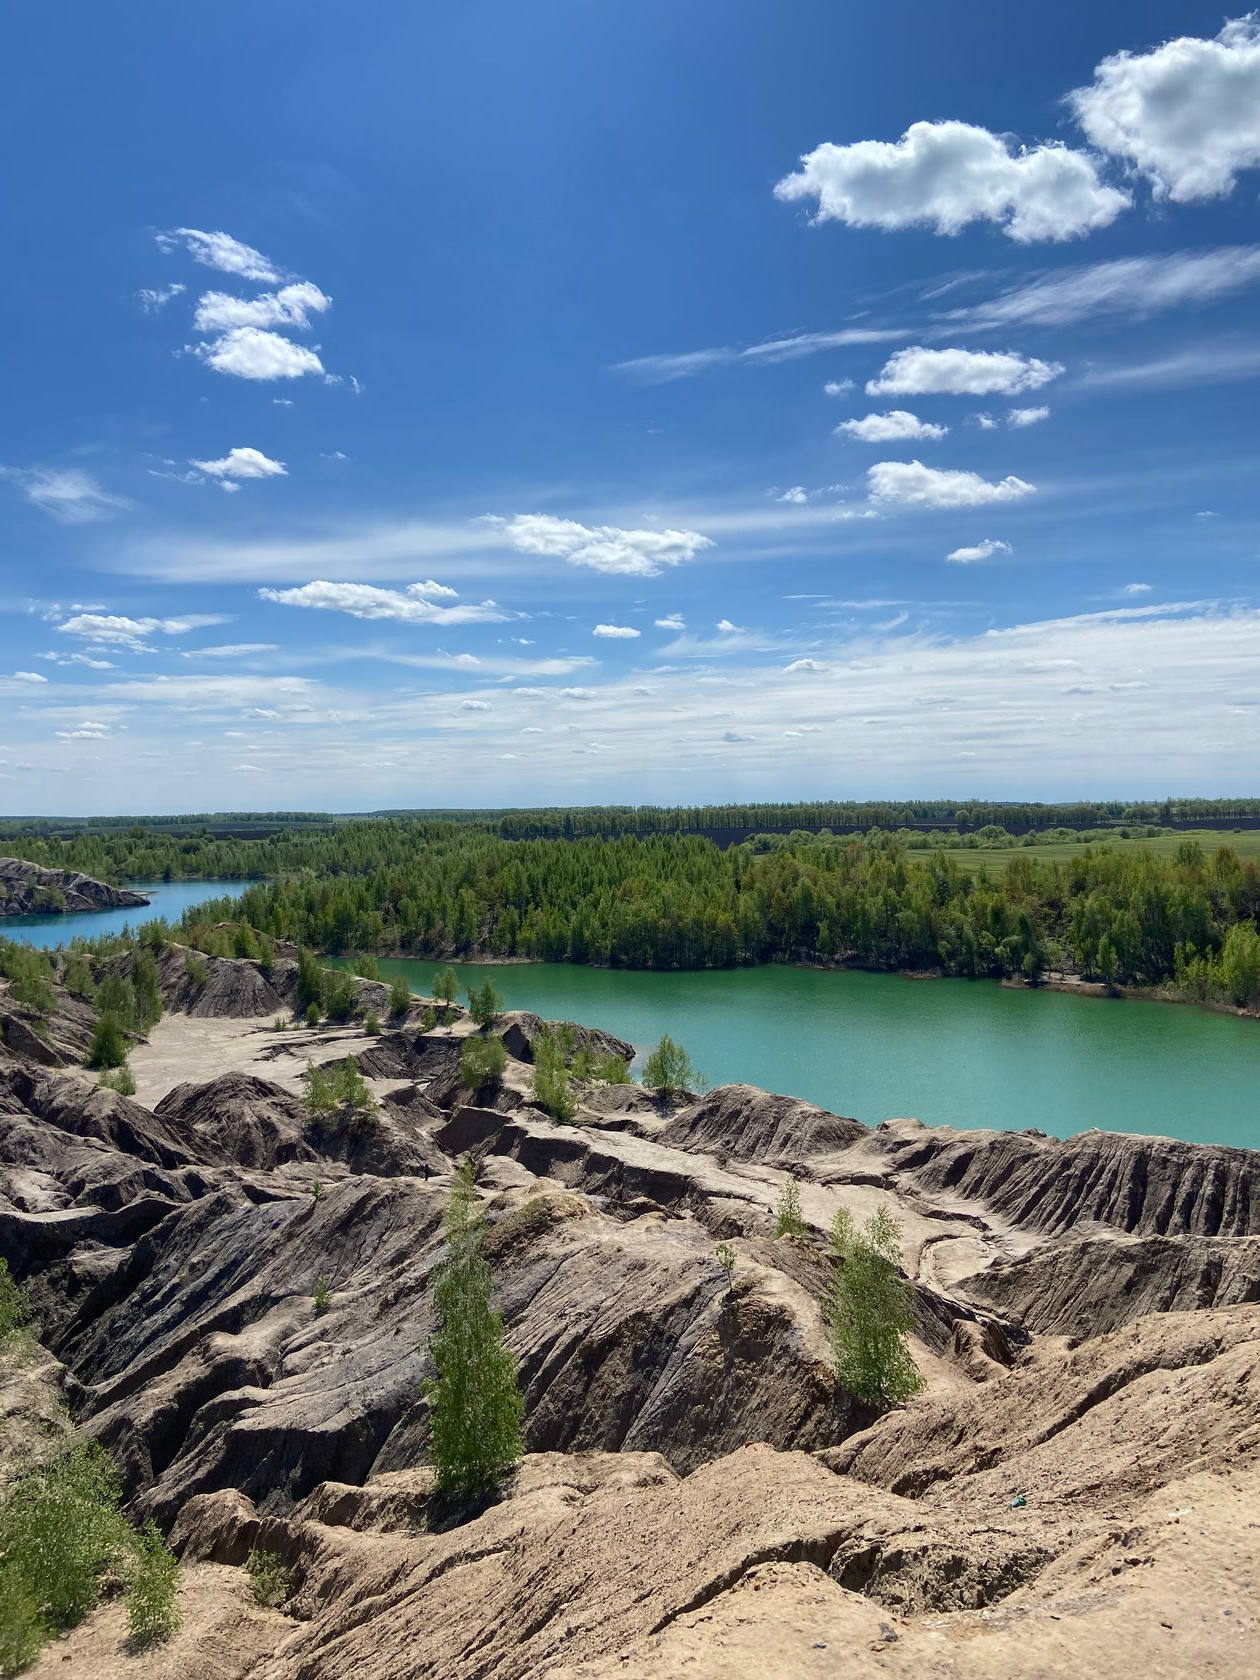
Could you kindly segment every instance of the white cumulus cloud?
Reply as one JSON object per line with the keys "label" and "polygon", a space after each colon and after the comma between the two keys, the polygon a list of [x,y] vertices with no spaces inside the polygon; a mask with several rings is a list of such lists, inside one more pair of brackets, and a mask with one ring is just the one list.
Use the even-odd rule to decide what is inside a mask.
{"label": "white cumulus cloud", "polygon": [[272,459],[252,447],[232,447],[224,457],[216,460],[192,460],[190,464],[208,476],[219,480],[225,489],[236,487],[236,480],[259,479],[286,475],[287,469],[283,463]]}
{"label": "white cumulus cloud", "polygon": [[930,349],[915,345],[892,354],[877,378],[867,382],[866,390],[869,395],[954,394],[984,395],[994,393],[1010,395],[1039,388],[1064,372],[1061,364],[1023,356],[1011,351],[970,351],[962,348]]}
{"label": "white cumulus cloud", "polygon": [[47,684],[48,678],[39,673],[18,670],[13,673],[12,680],[31,685]]}
{"label": "white cumulus cloud", "polygon": [[1012,475],[993,483],[973,471],[933,469],[916,460],[909,462],[880,462],[868,469],[868,483],[871,497],[875,502],[932,508],[959,508],[1018,500],[1034,491],[1034,486]]}
{"label": "white cumulus cloud", "polygon": [[332,582],[317,580],[302,586],[286,589],[261,588],[258,593],[262,599],[288,606],[336,611],[364,620],[393,620],[410,623],[449,624],[476,622],[502,622],[508,616],[492,601],[448,607],[436,606],[429,597],[435,589],[447,593],[443,586],[426,583],[412,584],[404,591],[351,582]]}
{"label": "white cumulus cloud", "polygon": [[681,614],[676,613],[654,620],[655,627],[675,632],[683,630],[685,626],[685,620]]}
{"label": "white cumulus cloud", "polygon": [[800,505],[807,503],[809,499],[808,491],[802,486],[790,486],[783,493],[776,496],[775,500],[781,503]]}
{"label": "white cumulus cloud", "polygon": [[257,250],[222,231],[209,232],[188,228],[178,228],[155,236],[160,249],[167,253],[182,245],[195,260],[205,265],[243,278],[265,282],[276,282],[282,277],[277,268]]}
{"label": "white cumulus cloud", "polygon": [[1013,550],[1010,544],[1003,541],[986,539],[975,545],[960,547],[947,554],[945,558],[948,562],[964,565],[980,563],[998,554],[1011,554]]}
{"label": "white cumulus cloud", "polygon": [[230,330],[217,339],[194,346],[194,353],[216,371],[241,378],[263,381],[299,378],[309,373],[324,373],[323,365],[315,351],[270,331],[251,326],[242,326]]}
{"label": "white cumulus cloud", "polygon": [[828,381],[824,386],[824,393],[830,397],[837,397],[845,394],[854,389],[855,381],[849,377],[844,379]]}
{"label": "white cumulus cloud", "polygon": [[194,318],[194,328],[207,334],[225,332],[244,326],[263,328],[286,326],[304,329],[310,326],[310,313],[322,313],[330,307],[332,300],[311,282],[296,282],[273,292],[266,292],[249,300],[219,291],[205,292],[199,300]]}
{"label": "white cumulus cloud", "polygon": [[588,527],[576,521],[540,514],[527,514],[507,520],[492,517],[486,522],[501,530],[508,542],[520,552],[554,557],[604,573],[639,576],[658,576],[662,569],[692,559],[696,553],[713,546],[712,540],[697,532],[685,530],[633,530],[610,526]]}
{"label": "white cumulus cloud", "polygon": [[149,651],[147,639],[154,634],[183,635],[195,629],[224,622],[222,615],[191,615],[179,618],[134,617],[92,612],[75,614],[56,627],[58,632],[99,644],[127,647],[135,651]]}
{"label": "white cumulus cloud", "polygon": [[1124,160],[1149,180],[1156,196],[1181,203],[1226,196],[1233,190],[1238,172],[1260,166],[1260,14],[1253,12],[1226,25],[1215,39],[1180,37],[1144,54],[1122,52],[1104,60],[1095,70],[1093,84],[1069,94],[1069,103],[1088,138],[1097,147]]}
{"label": "white cumulus cloud", "polygon": [[1033,407],[1020,407],[1009,409],[1007,417],[1008,425],[1015,428],[1023,428],[1040,422],[1048,418],[1050,411],[1049,406],[1035,406]]}
{"label": "white cumulus cloud", "polygon": [[977,219],[997,224],[1014,241],[1065,240],[1109,224],[1131,203],[1128,194],[1104,183],[1092,156],[1055,143],[1021,148],[981,127],[957,121],[915,122],[897,142],[861,141],[844,146],[826,142],[801,158],[801,169],[777,182],[775,193],[780,200],[816,199],[815,220],[890,230],[926,225],[943,234],[955,234]]}
{"label": "white cumulus cloud", "polygon": [[910,412],[903,410],[892,410],[881,414],[872,413],[861,419],[851,419],[841,423],[835,428],[836,434],[844,434],[868,443],[883,443],[893,441],[919,439],[940,439],[947,435],[949,427],[927,422]]}
{"label": "white cumulus cloud", "polygon": [[637,639],[642,632],[633,627],[599,623],[594,628],[592,634],[597,637],[611,639]]}

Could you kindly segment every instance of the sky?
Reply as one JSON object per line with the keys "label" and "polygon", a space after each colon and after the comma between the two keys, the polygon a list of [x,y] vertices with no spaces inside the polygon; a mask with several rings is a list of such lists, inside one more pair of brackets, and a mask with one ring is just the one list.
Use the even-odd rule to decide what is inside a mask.
{"label": "sky", "polygon": [[1003,0],[888,0],[876,9],[815,0],[471,0],[412,7],[372,0],[90,7],[80,3],[13,10],[6,25],[4,346],[8,399],[0,409],[0,812],[8,815],[956,796],[1027,799],[1253,793],[1260,789],[1260,16],[1165,0],[1013,7]]}

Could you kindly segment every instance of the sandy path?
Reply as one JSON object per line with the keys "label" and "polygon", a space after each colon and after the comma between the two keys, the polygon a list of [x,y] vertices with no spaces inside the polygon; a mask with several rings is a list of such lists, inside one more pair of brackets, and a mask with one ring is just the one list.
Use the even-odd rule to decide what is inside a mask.
{"label": "sandy path", "polygon": [[[360,1054],[376,1042],[357,1027],[321,1027],[276,1033],[270,1019],[204,1018],[169,1013],[152,1029],[147,1042],[134,1046],[128,1060],[136,1084],[136,1101],[151,1108],[180,1083],[207,1082],[235,1070],[262,1077],[297,1093],[307,1061],[323,1062],[347,1054]],[[369,1081],[379,1093],[397,1086],[400,1080]]]}

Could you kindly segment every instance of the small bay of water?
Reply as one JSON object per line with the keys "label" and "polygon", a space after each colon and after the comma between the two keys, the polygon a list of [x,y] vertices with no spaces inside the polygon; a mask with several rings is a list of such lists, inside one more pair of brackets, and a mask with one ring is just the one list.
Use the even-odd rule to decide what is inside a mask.
{"label": "small bay of water", "polygon": [[119,933],[126,927],[137,928],[146,921],[162,917],[173,924],[188,909],[206,900],[223,896],[238,897],[251,882],[246,881],[185,880],[168,882],[128,882],[127,887],[150,898],[151,904],[146,907],[0,918],[0,937],[45,948],[67,945],[76,937],[94,938]]}
{"label": "small bay of water", "polygon": [[[596,969],[564,964],[456,965],[462,987],[493,976],[509,1007],[607,1029],[645,1052],[667,1031],[686,1048],[710,1083],[746,1082],[803,1098],[870,1124],[898,1116],[916,1116],[928,1125],[1037,1129],[1062,1137],[1093,1127],[1260,1148],[1260,1022],[1155,1002],[1088,998],[961,980],[912,980],[902,976],[781,966],[681,973]],[[428,994],[439,963],[382,958],[382,975],[403,974],[416,992]]]}

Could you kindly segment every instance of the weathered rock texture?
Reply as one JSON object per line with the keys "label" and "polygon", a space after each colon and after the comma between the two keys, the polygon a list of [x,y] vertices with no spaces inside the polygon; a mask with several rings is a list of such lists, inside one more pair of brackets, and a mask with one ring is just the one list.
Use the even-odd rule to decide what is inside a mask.
{"label": "weathered rock texture", "polygon": [[[472,1024],[268,1035],[249,1021],[292,998],[292,962],[192,961],[173,950],[161,967],[167,1003],[201,1015],[218,1042],[235,1030],[250,1070],[169,1086],[151,1108],[12,1050],[0,1064],[0,1251],[28,1289],[48,1355],[38,1383],[7,1414],[36,1420],[52,1373],[81,1423],[113,1452],[135,1512],[167,1527],[187,1559],[188,1629],[150,1668],[125,1668],[116,1608],[67,1645],[77,1675],[204,1673],[211,1680],[371,1680],[784,1675],[859,1675],[1091,1676],[1140,1661],[1154,1674],[1248,1675],[1259,1628],[1260,1537],[1249,1502],[1260,1488],[1260,1155],[1154,1139],[933,1131],[908,1121],[871,1130],[807,1104],[734,1085],[670,1106],[633,1087],[588,1087],[573,1125],[555,1125],[529,1099],[536,1017],[500,1017],[508,1068],[489,1090],[463,1090],[459,1055]],[[497,1303],[520,1368],[529,1455],[490,1509],[454,1524],[426,1469],[431,1290],[451,1165],[468,1151],[478,1155]],[[862,1219],[884,1206],[900,1217],[919,1320],[913,1347],[926,1391],[908,1406],[877,1418],[834,1383],[823,1304],[831,1271],[824,1236],[839,1207]],[[303,1060],[335,1060],[353,1045],[380,1101],[374,1117],[314,1122],[296,1092]],[[276,1550],[295,1574],[288,1616],[243,1614],[235,1581],[252,1546]],[[809,1238],[773,1240],[775,1209],[787,1177],[797,1177]],[[736,1253],[730,1285],[714,1251],[721,1239]]]}
{"label": "weathered rock texture", "polygon": [[147,906],[151,901],[140,893],[114,887],[78,872],[50,869],[22,860],[0,857],[0,917],[42,913],[59,913]]}

